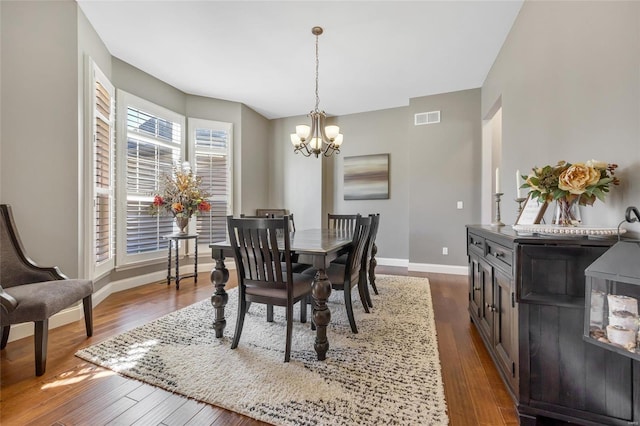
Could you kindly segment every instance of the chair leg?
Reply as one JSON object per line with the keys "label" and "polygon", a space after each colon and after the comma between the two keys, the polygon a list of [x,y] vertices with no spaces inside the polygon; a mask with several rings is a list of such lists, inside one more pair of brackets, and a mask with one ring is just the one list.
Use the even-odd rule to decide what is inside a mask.
{"label": "chair leg", "polygon": [[306,297],[301,300],[300,301],[300,322],[302,323],[306,323],[307,321],[307,302]]}
{"label": "chair leg", "polygon": [[284,362],[289,362],[290,360],[291,343],[292,339],[293,311],[293,304],[288,302],[286,309],[286,319],[287,323],[286,332],[286,338],[285,357]]}
{"label": "chair leg", "polygon": [[231,350],[237,348],[240,338],[242,332],[245,315],[247,308],[247,302],[242,297],[239,303],[238,315],[237,319],[235,332],[231,346]]}
{"label": "chair leg", "polygon": [[370,313],[369,309],[370,303],[371,305],[370,297],[368,297],[366,286],[366,276],[361,272],[359,276],[358,284],[357,285],[362,305],[366,313]]}
{"label": "chair leg", "polygon": [[376,277],[375,273],[375,269],[377,265],[377,261],[375,257],[377,253],[377,247],[374,241],[372,249],[372,253],[371,257],[369,261],[368,273],[369,277],[369,282],[373,289],[375,294],[378,295],[378,290],[375,283]]}
{"label": "chair leg", "polygon": [[2,339],[0,345],[0,349],[4,349],[5,348],[7,344],[10,331],[10,325],[7,325],[2,327]]}
{"label": "chair leg", "polygon": [[92,304],[92,296],[90,295],[83,299],[84,317],[87,337],[91,337],[93,333],[93,327]]}
{"label": "chair leg", "polygon": [[37,321],[34,323],[35,327],[35,362],[36,376],[40,376],[44,374],[46,369],[47,346],[48,340],[48,319],[41,321]]}
{"label": "chair leg", "polygon": [[344,289],[344,294],[345,304],[350,325],[353,333],[356,334],[358,333],[357,327],[355,321],[353,310],[352,302],[351,293],[352,288],[347,284]]}
{"label": "chair leg", "polygon": [[274,320],[274,316],[273,305],[269,304],[267,306],[267,322],[273,322]]}

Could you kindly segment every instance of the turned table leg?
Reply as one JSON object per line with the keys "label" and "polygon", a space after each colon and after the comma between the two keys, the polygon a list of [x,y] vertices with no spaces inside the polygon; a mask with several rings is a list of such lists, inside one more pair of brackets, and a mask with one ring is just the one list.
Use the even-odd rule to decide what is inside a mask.
{"label": "turned table leg", "polygon": [[224,329],[226,326],[226,320],[224,314],[225,307],[228,301],[228,295],[225,290],[225,286],[229,278],[229,272],[224,263],[224,254],[221,249],[216,260],[216,265],[211,274],[211,280],[215,288],[215,292],[211,297],[211,302],[215,310],[215,316],[213,326],[215,332],[216,338],[222,337]]}
{"label": "turned table leg", "polygon": [[327,337],[327,327],[331,318],[331,314],[326,302],[332,292],[331,283],[328,279],[324,269],[318,269],[312,285],[312,296],[314,300],[313,311],[313,320],[316,327],[316,338],[314,346],[317,353],[317,359],[321,361],[326,359],[326,354],[329,348],[329,343]]}

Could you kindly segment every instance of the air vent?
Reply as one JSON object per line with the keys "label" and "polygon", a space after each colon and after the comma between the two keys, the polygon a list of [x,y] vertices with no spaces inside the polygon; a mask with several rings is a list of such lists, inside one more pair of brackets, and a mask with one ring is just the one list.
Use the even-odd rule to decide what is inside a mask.
{"label": "air vent", "polygon": [[420,125],[433,124],[440,123],[440,111],[430,111],[432,112],[427,112],[415,114],[415,122],[414,122],[416,126]]}

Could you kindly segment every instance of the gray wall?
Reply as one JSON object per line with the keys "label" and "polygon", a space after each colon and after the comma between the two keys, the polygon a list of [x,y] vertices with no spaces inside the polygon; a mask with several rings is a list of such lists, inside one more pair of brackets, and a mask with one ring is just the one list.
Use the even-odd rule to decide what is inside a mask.
{"label": "gray wall", "polygon": [[[411,263],[450,265],[466,265],[466,224],[479,223],[480,215],[481,128],[480,121],[480,89],[474,89],[412,99],[410,104],[409,145],[409,159],[410,179],[408,183],[410,200],[409,259]],[[413,126],[414,113],[441,111],[441,122],[437,124]],[[457,209],[457,201],[463,201],[463,209]],[[447,247],[449,255],[442,255],[442,247]]]}
{"label": "gray wall", "polygon": [[269,183],[269,207],[289,209],[295,216],[296,229],[302,230],[321,227],[323,214],[323,163],[325,159],[312,156],[307,158],[299,154],[294,154],[290,138],[290,134],[295,132],[295,125],[300,124],[310,124],[310,119],[304,116],[300,116],[274,120],[270,123],[271,127],[271,161]]}
{"label": "gray wall", "polygon": [[[410,153],[408,135],[410,119],[410,112],[408,108],[396,108],[384,110],[342,116],[335,119],[345,137],[340,155],[334,156],[332,162],[327,162],[326,183],[324,190],[327,201],[323,219],[327,213],[350,214],[360,213],[364,215],[372,213],[381,213],[381,218],[377,239],[378,258],[409,259],[408,243],[410,230],[410,190],[411,172],[409,164]],[[389,200],[344,200],[344,158],[353,156],[389,153]]]}
{"label": "gray wall", "polygon": [[238,212],[250,215],[255,214],[255,209],[268,207],[268,180],[270,163],[269,162],[269,146],[270,128],[268,120],[245,105],[242,105],[241,134],[242,145],[240,155],[242,162],[241,169],[242,197]]}
{"label": "gray wall", "polygon": [[[526,1],[482,88],[482,117],[502,95],[503,121],[502,146],[502,170],[504,199],[511,200],[515,195],[515,169],[527,174],[534,165],[554,164],[559,160],[577,162],[595,159],[619,164],[619,175],[623,184],[613,188],[604,203],[597,200],[594,206],[581,209],[584,224],[596,226],[616,226],[623,218],[625,206],[640,204],[640,2],[544,2]],[[503,223],[514,223],[515,211],[511,208],[503,209]],[[628,227],[638,231],[640,226]]]}
{"label": "gray wall", "polygon": [[83,137],[83,111],[78,102],[84,97],[82,78],[83,59],[86,54],[95,57],[107,74],[111,71],[104,59],[106,50],[77,8],[76,2],[70,0],[54,2],[0,2],[1,14],[1,61],[2,73],[0,102],[3,106],[0,148],[1,154],[0,202],[11,204],[23,243],[30,256],[38,263],[45,265],[57,265],[70,277],[80,276],[82,267],[80,233],[84,207],[81,200],[82,175],[78,165],[81,160]]}

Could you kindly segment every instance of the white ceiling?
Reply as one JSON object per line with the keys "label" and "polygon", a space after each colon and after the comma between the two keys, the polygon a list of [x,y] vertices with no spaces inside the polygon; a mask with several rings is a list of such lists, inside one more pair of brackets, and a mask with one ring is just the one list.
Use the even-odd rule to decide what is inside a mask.
{"label": "white ceiling", "polygon": [[473,1],[168,1],[76,0],[112,55],[187,93],[244,103],[269,119],[306,114],[315,106],[315,38],[310,29],[317,25],[325,29],[319,40],[319,84],[320,108],[330,115],[341,115],[397,107],[407,105],[410,98],[480,87],[495,59],[522,5],[522,0]]}

